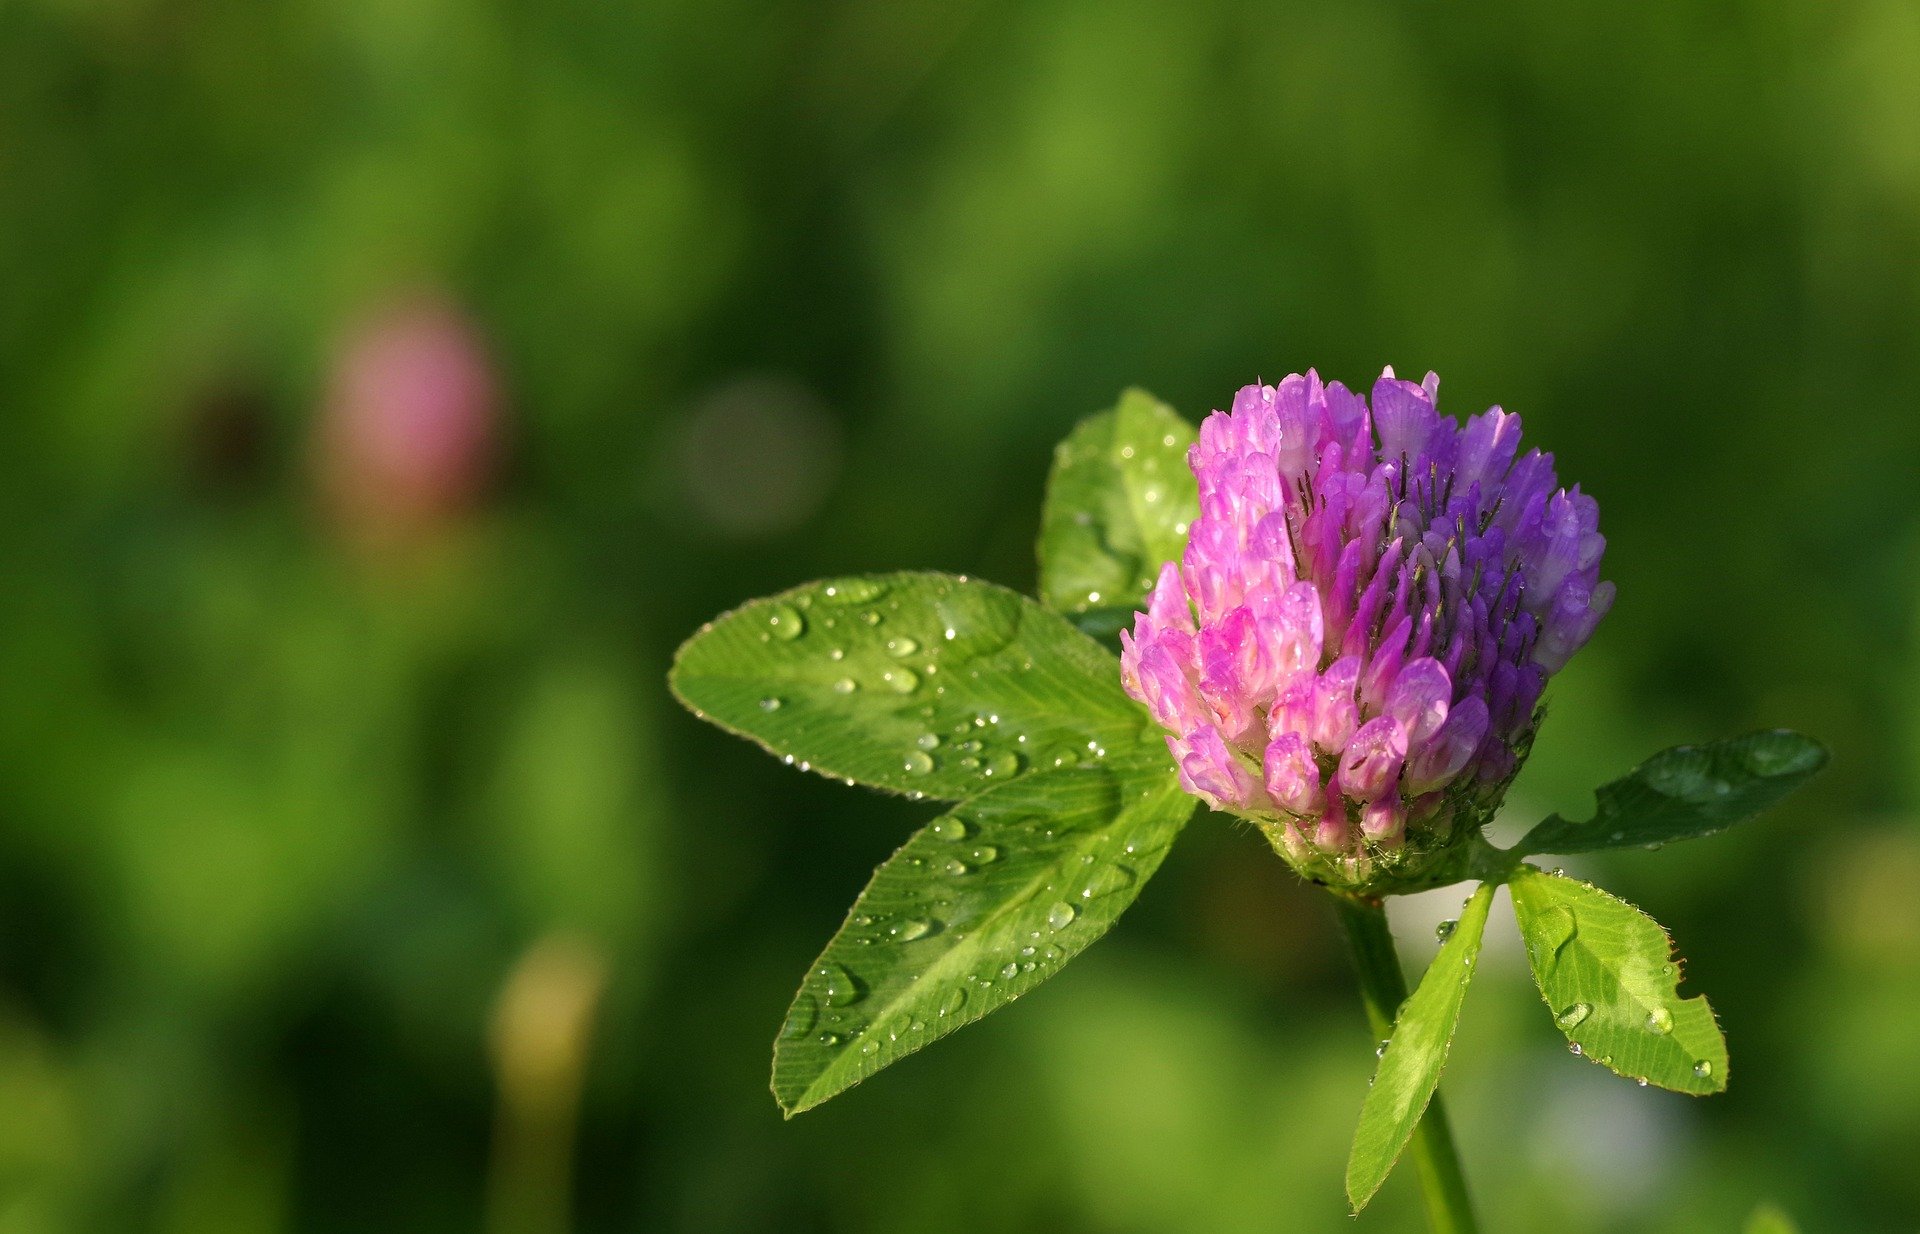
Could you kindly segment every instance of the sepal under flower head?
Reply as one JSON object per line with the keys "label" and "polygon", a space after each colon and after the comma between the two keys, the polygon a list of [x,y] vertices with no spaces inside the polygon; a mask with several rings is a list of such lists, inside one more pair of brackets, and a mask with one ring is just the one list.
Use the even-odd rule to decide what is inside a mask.
{"label": "sepal under flower head", "polygon": [[1549,454],[1520,452],[1520,418],[1495,408],[1457,424],[1436,412],[1437,378],[1404,382],[1387,369],[1367,399],[1311,372],[1239,391],[1231,412],[1209,415],[1189,456],[1201,503],[1183,557],[1164,566],[1145,611],[1122,637],[1123,684],[1164,729],[1184,787],[1213,807],[1253,819],[1303,874],[1340,886],[1382,888],[1419,879],[1453,843],[1489,819],[1530,746],[1546,681],[1586,642],[1614,599],[1613,585],[1597,578],[1604,545],[1593,498],[1558,486]]}

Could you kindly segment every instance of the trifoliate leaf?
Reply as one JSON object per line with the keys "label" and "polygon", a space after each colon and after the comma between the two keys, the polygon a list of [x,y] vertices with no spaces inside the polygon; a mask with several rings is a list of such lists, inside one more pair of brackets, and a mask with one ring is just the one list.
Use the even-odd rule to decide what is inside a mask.
{"label": "trifoliate leaf", "polygon": [[1494,886],[1484,884],[1476,890],[1418,986],[1400,1010],[1363,1106],[1350,1154],[1346,1179],[1347,1193],[1354,1212],[1358,1213],[1379,1189],[1406,1146],[1436,1090],[1480,949]]}
{"label": "trifoliate leaf", "polygon": [[1103,933],[1133,901],[1194,809],[1194,800],[1180,789],[1167,762],[1146,751],[1096,767],[1047,770],[994,787],[927,825],[878,869],[839,931],[809,971],[776,1043],[772,1091],[789,1116],[809,1109],[934,1040],[997,1009],[1043,982]]}
{"label": "trifoliate leaf", "polygon": [[1576,1052],[1622,1075],[1676,1091],[1699,1095],[1721,1091],[1726,1087],[1728,1062],[1725,1043],[1706,997],[1681,998],[1676,989],[1681,974],[1667,933],[1641,910],[1589,884],[1522,865],[1509,880],[1513,902],[1536,982],[1557,1024]]}
{"label": "trifoliate leaf", "polygon": [[1196,430],[1170,408],[1138,389],[1126,392],[1115,408],[1084,420],[1057,448],[1047,490],[1039,542],[1040,596],[1048,607],[1067,614],[1100,638],[1128,624],[1155,581],[1162,563],[1179,557],[1198,509],[1196,482],[1185,457]]}
{"label": "trifoliate leaf", "polygon": [[1768,809],[1826,765],[1827,752],[1818,742],[1789,730],[1772,730],[1702,745],[1674,747],[1655,755],[1629,774],[1596,790],[1597,812],[1584,822],[1554,814],[1535,827],[1514,850],[1515,857],[1547,853],[1561,854],[1655,845],[1714,834]]}
{"label": "trifoliate leaf", "polygon": [[1121,691],[1117,660],[1059,615],[1006,588],[928,572],[855,577],[812,584],[742,606],[702,628],[678,652],[669,682],[677,695],[695,713],[806,769],[899,792],[951,800],[1038,770],[1094,763],[1138,744],[1145,716]]}

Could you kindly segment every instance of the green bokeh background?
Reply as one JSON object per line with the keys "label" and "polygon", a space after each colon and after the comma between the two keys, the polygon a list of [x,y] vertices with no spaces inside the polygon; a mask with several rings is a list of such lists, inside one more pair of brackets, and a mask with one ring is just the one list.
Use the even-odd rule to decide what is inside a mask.
{"label": "green bokeh background", "polygon": [[[1731,1040],[1731,1091],[1706,1101],[1639,1089],[1569,1056],[1534,996],[1502,907],[1446,1081],[1470,1174],[1492,1230],[1728,1231],[1769,1198],[1811,1230],[1912,1230],[1920,1220],[1920,662],[1920,11],[1905,0],[1766,5],[1078,0],[766,2],[17,0],[0,8],[0,1231],[1250,1231],[1420,1228],[1409,1177],[1349,1225],[1340,1171],[1373,1056],[1330,914],[1246,833],[1201,817],[1120,929],[1033,998],[792,1123],[766,1091],[770,1042],[795,982],[872,868],[930,811],[798,774],[678,712],[662,687],[671,648],[701,621],[738,600],[830,572],[937,566],[1031,588],[1039,492],[1053,441],[1135,383],[1197,418],[1255,375],[1441,372],[1446,409],[1505,405],[1601,503],[1619,606],[1564,678],[1510,815],[1583,807],[1586,789],[1667,743],[1781,724],[1822,735],[1835,759],[1816,786],[1740,834],[1578,864],[1670,927]],[[353,323],[424,287],[460,306],[487,344],[503,394],[499,457],[484,498],[400,551],[368,552],[321,501],[314,425]],[[578,1110],[506,1130],[495,1060],[502,989],[554,940],[601,973]],[[1409,959],[1426,956],[1444,900],[1397,906]]]}

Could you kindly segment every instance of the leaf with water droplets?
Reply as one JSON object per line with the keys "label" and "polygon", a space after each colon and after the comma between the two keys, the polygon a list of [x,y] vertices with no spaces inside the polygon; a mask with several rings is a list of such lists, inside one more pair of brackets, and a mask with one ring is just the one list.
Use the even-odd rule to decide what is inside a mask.
{"label": "leaf with water droplets", "polygon": [[[1026,993],[1105,932],[1134,899],[1195,807],[1164,764],[1141,753],[1094,767],[1049,770],[1000,782],[928,825],[877,870],[841,929],[809,971],[775,1046],[773,1092],[789,1116],[811,1108],[915,1050]],[[1098,878],[1099,895],[1085,895],[1097,872],[1123,868],[1127,874]],[[834,1040],[791,1026],[811,1019]],[[911,1026],[904,1033],[881,1030],[901,1022]]]}
{"label": "leaf with water droplets", "polygon": [[[956,800],[1039,767],[1021,751],[1064,748],[1078,752],[1068,765],[1097,761],[1096,750],[1131,748],[1139,743],[1145,715],[1121,691],[1117,661],[1062,617],[1002,587],[937,574],[910,573],[814,583],[744,606],[712,622],[680,648],[669,680],[677,696],[697,714],[821,775],[936,799]],[[946,748],[965,737],[965,756]]]}
{"label": "leaf with water droplets", "polygon": [[1510,880],[1514,906],[1538,988],[1574,1051],[1627,1077],[1681,1092],[1705,1094],[1725,1089],[1727,1062],[1725,1043],[1706,997],[1680,998],[1671,941],[1657,922],[1632,905],[1585,883],[1523,865]]}
{"label": "leaf with water droplets", "polygon": [[1494,888],[1484,883],[1474,892],[1418,986],[1399,1011],[1392,1034],[1379,1056],[1375,1076],[1366,1096],[1350,1154],[1346,1178],[1347,1193],[1354,1212],[1358,1213],[1378,1190],[1405,1147],[1436,1090],[1480,947]]}
{"label": "leaf with water droplets", "polygon": [[1578,822],[1555,813],[1535,827],[1513,851],[1515,858],[1544,853],[1565,853],[1652,846],[1714,834],[1769,809],[1824,766],[1828,753],[1817,741],[1787,730],[1772,730],[1697,746],[1680,746],[1658,753],[1627,775],[1596,790],[1597,809],[1590,819]]}
{"label": "leaf with water droplets", "polygon": [[1185,455],[1195,438],[1194,428],[1171,409],[1140,390],[1128,390],[1113,409],[1085,419],[1057,448],[1047,491],[1039,542],[1040,594],[1047,606],[1070,615],[1097,637],[1107,637],[1127,623],[1155,581],[1162,562],[1178,558],[1197,510],[1197,489]]}

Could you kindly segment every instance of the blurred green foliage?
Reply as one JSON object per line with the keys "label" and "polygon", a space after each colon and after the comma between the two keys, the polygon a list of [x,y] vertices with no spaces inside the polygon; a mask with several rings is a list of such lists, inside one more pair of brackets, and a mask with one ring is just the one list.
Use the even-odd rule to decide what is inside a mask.
{"label": "blurred green foliage", "polygon": [[[676,712],[662,685],[672,645],[720,608],[825,572],[933,566],[1029,587],[1041,481],[1055,440],[1134,383],[1196,418],[1255,375],[1438,370],[1456,414],[1501,401],[1602,503],[1620,604],[1564,679],[1512,812],[1583,808],[1587,789],[1664,744],[1783,723],[1828,740],[1830,772],[1760,825],[1660,854],[1583,859],[1672,929],[1731,1039],[1731,1091],[1707,1102],[1636,1088],[1568,1057],[1496,925],[1445,1088],[1492,1229],[1729,1230],[1769,1198],[1809,1231],[1912,1229],[1920,1209],[1920,897],[1919,587],[1920,12],[1903,0],[1777,6],[1619,4],[883,3],[15,0],[0,20],[0,1231],[466,1229],[1215,1231],[1344,1228],[1340,1166],[1373,1054],[1327,912],[1249,835],[1202,817],[1120,930],[1037,997],[789,1125],[765,1091],[770,1042],[794,983],[873,867],[928,813],[792,772]],[[499,416],[481,495],[349,517],[327,484],[325,417],[364,323],[423,295],[467,323],[497,384]],[[1395,1178],[1359,1228],[1417,1229],[1411,1182]],[[1399,906],[1412,952],[1450,904]]]}

